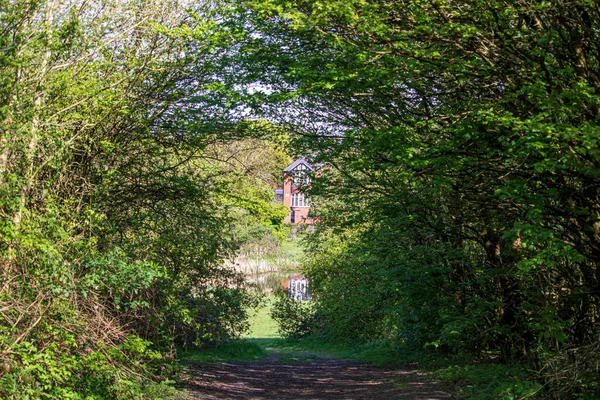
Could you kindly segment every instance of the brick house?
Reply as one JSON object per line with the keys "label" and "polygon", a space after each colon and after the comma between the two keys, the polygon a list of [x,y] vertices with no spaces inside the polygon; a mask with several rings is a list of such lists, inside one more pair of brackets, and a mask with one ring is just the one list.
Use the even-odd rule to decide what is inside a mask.
{"label": "brick house", "polygon": [[302,158],[295,161],[283,170],[283,188],[277,188],[275,192],[277,201],[282,201],[284,205],[290,209],[290,214],[284,218],[284,222],[289,223],[296,223],[311,224],[315,221],[309,217],[310,203],[308,197],[301,191],[308,186],[310,182],[310,178],[309,174],[313,171],[313,167],[304,159]]}

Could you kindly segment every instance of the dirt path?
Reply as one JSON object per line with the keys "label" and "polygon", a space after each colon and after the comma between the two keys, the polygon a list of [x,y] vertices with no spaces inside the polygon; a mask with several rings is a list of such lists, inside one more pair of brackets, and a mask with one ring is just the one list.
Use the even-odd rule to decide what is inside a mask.
{"label": "dirt path", "polygon": [[212,400],[217,399],[280,400],[303,399],[356,399],[383,400],[400,399],[435,400],[450,399],[441,386],[433,382],[424,374],[414,370],[406,369],[375,368],[358,363],[305,352],[281,353],[274,352],[267,360],[255,362],[238,362],[191,365],[188,369],[189,378],[180,385],[189,392],[190,398]]}

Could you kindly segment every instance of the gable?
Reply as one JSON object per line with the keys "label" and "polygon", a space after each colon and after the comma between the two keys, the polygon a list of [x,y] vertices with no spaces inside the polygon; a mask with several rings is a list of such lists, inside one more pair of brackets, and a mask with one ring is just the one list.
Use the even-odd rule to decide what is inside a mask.
{"label": "gable", "polygon": [[302,158],[295,161],[291,164],[286,167],[283,171],[285,172],[300,171],[312,171],[312,169],[310,165],[305,159]]}

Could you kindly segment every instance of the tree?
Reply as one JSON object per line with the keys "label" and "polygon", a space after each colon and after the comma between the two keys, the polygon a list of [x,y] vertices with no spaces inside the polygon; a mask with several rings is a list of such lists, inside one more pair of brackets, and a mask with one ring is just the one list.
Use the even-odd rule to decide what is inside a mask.
{"label": "tree", "polygon": [[[165,397],[169,389],[163,382],[168,376],[175,344],[197,345],[238,335],[246,326],[244,306],[252,302],[238,273],[222,266],[225,259],[233,256],[237,244],[229,229],[232,205],[221,196],[227,186],[222,169],[210,168],[206,147],[232,139],[241,119],[230,118],[211,90],[214,80],[213,60],[218,56],[212,43],[219,40],[211,26],[218,4],[181,1],[122,2],[102,1],[30,1],[24,2],[4,1],[0,3],[0,211],[0,364],[0,397],[23,398],[110,398]],[[193,28],[199,33],[193,43],[183,33]]]}
{"label": "tree", "polygon": [[[359,236],[323,273],[322,295],[334,300],[326,306],[349,310],[335,285],[370,270],[378,277],[386,276],[399,291],[383,319],[398,318],[393,325],[400,331],[407,326],[404,316],[417,315],[417,322],[429,332],[417,331],[410,340],[444,344],[455,351],[465,345],[475,351],[497,351],[503,360],[525,358],[533,361],[550,351],[561,351],[595,341],[598,306],[598,257],[597,128],[599,76],[597,50],[599,14],[594,2],[445,2],[407,1],[284,2],[275,0],[242,2],[250,9],[235,16],[240,25],[254,29],[232,53],[245,72],[240,81],[257,80],[271,92],[263,96],[273,104],[255,109],[296,130],[321,161],[327,161],[338,173],[321,175],[323,186],[315,185],[312,198],[340,196],[343,201],[328,201],[320,220],[336,229],[357,229]],[[438,300],[433,317],[420,313],[421,304],[414,303],[415,288],[439,285],[432,295]],[[433,277],[427,283],[406,279],[411,268]],[[354,273],[345,268],[368,263]]]}

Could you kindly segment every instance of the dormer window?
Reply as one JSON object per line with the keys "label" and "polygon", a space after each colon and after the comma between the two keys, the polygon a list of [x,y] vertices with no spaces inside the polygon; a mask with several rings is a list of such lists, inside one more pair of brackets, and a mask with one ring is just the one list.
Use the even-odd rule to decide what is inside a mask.
{"label": "dormer window", "polygon": [[308,174],[311,170],[304,164],[300,164],[290,171],[293,181],[293,185],[297,187],[302,187],[307,186],[310,182],[310,178]]}
{"label": "dormer window", "polygon": [[293,184],[294,186],[299,187],[303,187],[307,186],[310,182],[310,179],[306,171],[294,171],[292,174]]}

